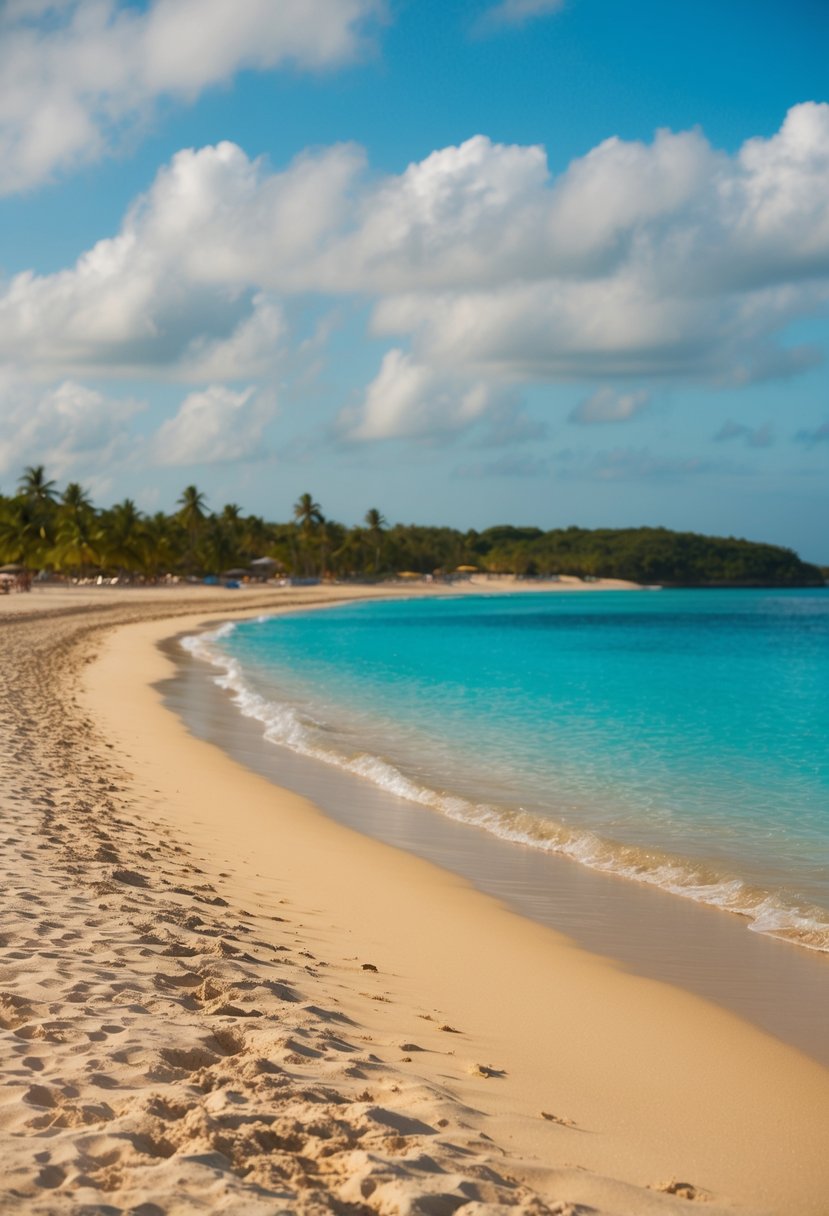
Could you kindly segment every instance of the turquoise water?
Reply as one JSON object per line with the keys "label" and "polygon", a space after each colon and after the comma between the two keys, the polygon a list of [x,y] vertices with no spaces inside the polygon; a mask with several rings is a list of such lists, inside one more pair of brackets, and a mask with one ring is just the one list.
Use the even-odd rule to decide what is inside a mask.
{"label": "turquoise water", "polygon": [[558,593],[367,602],[239,624],[188,640],[189,649],[214,663],[240,711],[261,721],[270,741],[342,767],[423,806],[425,814],[445,814],[526,846],[563,853],[586,865],[625,875],[745,915],[753,928],[829,951],[829,591],[799,590]]}

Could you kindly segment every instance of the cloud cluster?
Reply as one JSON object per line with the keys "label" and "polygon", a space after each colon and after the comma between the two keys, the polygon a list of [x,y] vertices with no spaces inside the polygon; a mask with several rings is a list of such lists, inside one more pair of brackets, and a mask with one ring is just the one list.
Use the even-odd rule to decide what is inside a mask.
{"label": "cloud cluster", "polygon": [[820,350],[785,345],[786,326],[822,307],[829,298],[829,105],[808,102],[793,108],[775,136],[750,140],[732,156],[713,149],[700,132],[658,132],[650,144],[609,139],[553,176],[542,148],[494,144],[483,136],[435,152],[396,176],[373,177],[361,149],[345,144],[306,154],[276,171],[229,143],[178,153],[129,211],[119,234],[94,246],[71,267],[53,275],[20,274],[0,288],[0,356],[14,357],[51,375],[163,373],[193,382],[252,381],[278,365],[289,339],[285,302],[292,297],[356,297],[371,304],[371,333],[393,345],[361,402],[340,415],[339,433],[363,441],[460,431],[503,408],[504,395],[527,383],[578,380],[601,386],[574,411],[574,422],[622,422],[647,407],[648,382],[738,384],[797,372],[822,357]]}
{"label": "cloud cluster", "polygon": [[2,491],[9,493],[13,488],[8,476],[16,476],[26,464],[46,464],[51,475],[59,479],[80,475],[93,482],[101,481],[96,472],[130,463],[172,467],[224,463],[257,458],[265,454],[263,439],[265,428],[277,412],[275,393],[250,386],[236,392],[219,383],[185,395],[176,411],[149,438],[137,437],[131,428],[132,419],[147,407],[141,401],[112,397],[70,379],[48,388],[36,386],[8,370],[0,372],[0,475],[3,479]]}
{"label": "cloud cluster", "polygon": [[378,375],[368,387],[364,401],[358,411],[343,410],[339,420],[340,430],[349,438],[355,440],[434,437],[468,429],[485,416],[493,402],[493,390],[482,382],[468,384],[415,361],[403,351],[393,348],[385,355]]}
{"label": "cloud cluster", "polygon": [[164,466],[181,466],[225,463],[249,459],[260,454],[264,428],[274,413],[276,404],[267,393],[258,393],[253,385],[237,393],[222,385],[210,385],[205,390],[187,394],[175,415],[161,425],[154,439],[154,459],[156,464]]}
{"label": "cloud cluster", "polygon": [[88,471],[124,458],[130,445],[129,421],[142,407],[132,400],[116,402],[97,391],[72,381],[64,381],[46,390],[36,388],[12,372],[7,370],[0,372],[0,474],[4,479],[3,490],[8,493],[13,487],[5,480],[11,475],[16,476],[26,464],[46,464],[52,476],[60,478],[80,466]]}
{"label": "cloud cluster", "polygon": [[5,0],[0,7],[0,195],[30,188],[63,168],[96,158],[132,124],[142,119],[157,99],[193,100],[205,89],[228,80],[241,69],[272,69],[287,64],[310,70],[325,69],[353,59],[361,50],[367,20],[383,12],[383,0],[224,0],[152,0],[144,7],[125,4],[120,0]]}

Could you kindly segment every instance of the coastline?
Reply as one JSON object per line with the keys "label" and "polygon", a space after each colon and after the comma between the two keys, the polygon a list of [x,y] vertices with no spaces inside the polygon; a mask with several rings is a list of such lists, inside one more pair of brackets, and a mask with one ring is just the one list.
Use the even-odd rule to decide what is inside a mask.
{"label": "coastline", "polygon": [[608,958],[632,973],[676,986],[711,1001],[829,1067],[829,1040],[824,1012],[829,1006],[829,972],[824,954],[779,937],[752,932],[744,917],[624,876],[593,869],[572,858],[500,838],[478,824],[456,820],[428,806],[419,806],[349,771],[270,740],[259,717],[247,717],[232,700],[232,691],[216,684],[216,667],[181,642],[188,635],[179,634],[159,644],[176,672],[157,686],[166,707],[182,720],[191,735],[218,748],[259,776],[308,800],[331,819],[360,834],[415,855],[464,880],[531,921],[552,928],[589,953]]}
{"label": "coastline", "polygon": [[[531,1190],[552,1204],[587,1204],[609,1213],[682,1210],[685,1198],[645,1189],[679,1181],[713,1197],[712,1213],[735,1202],[762,1211],[823,1212],[829,1184],[824,1148],[829,1116],[829,1072],[733,1016],[673,987],[636,977],[578,949],[553,931],[531,924],[442,870],[342,827],[190,735],[151,687],[169,672],[157,640],[205,620],[236,617],[247,605],[226,600],[175,605],[179,619],[139,620],[171,609],[157,602],[87,618],[26,621],[26,646],[51,669],[66,664],[51,711],[84,744],[83,781],[107,783],[91,822],[117,860],[82,854],[90,812],[17,777],[21,810],[42,804],[57,842],[77,834],[72,891],[94,879],[101,918],[111,926],[144,923],[143,935],[122,928],[120,974],[133,984],[128,1038],[137,1054],[87,1068],[89,1076],[128,1074],[106,1093],[114,1119],[65,1127],[49,1143],[66,1154],[48,1191],[29,1190],[26,1211],[59,1211],[60,1188],[91,1201],[66,1165],[78,1139],[115,1140],[125,1150],[99,1169],[117,1172],[118,1193],[179,1203],[177,1210],[223,1210],[218,1202],[272,1203],[250,1188],[276,1185],[231,1118],[235,1092],[271,1129],[281,1117],[339,1126],[340,1141],[314,1159],[313,1185],[367,1211],[397,1211],[431,1189],[510,1206],[533,1204]],[[202,1045],[160,1048],[137,1011],[163,999],[163,1040]],[[27,1100],[36,1111],[60,1110],[59,1087],[43,1085]],[[153,1120],[155,1157],[138,1148],[129,1120]],[[144,1101],[161,1088],[176,1089],[179,1117],[166,1095],[166,1115]],[[16,1139],[11,1178],[21,1188],[27,1145]],[[167,1072],[144,1068],[139,1052],[167,1051]],[[18,981],[31,988],[51,965],[46,957]],[[237,1170],[217,1127],[236,1144],[247,1171]],[[221,1027],[224,1049],[202,1046],[210,1027]],[[42,1039],[18,1038],[22,1051],[49,1044],[49,1019]],[[193,904],[214,933],[186,923]],[[80,706],[71,682],[82,668],[86,672]],[[77,768],[63,756],[63,780],[71,785]],[[268,987],[288,979],[294,1000]],[[183,885],[175,867],[199,867]],[[266,1118],[260,1106],[288,1102]],[[4,1142],[14,1138],[14,1125],[4,1121]],[[9,751],[8,764],[30,761]]]}

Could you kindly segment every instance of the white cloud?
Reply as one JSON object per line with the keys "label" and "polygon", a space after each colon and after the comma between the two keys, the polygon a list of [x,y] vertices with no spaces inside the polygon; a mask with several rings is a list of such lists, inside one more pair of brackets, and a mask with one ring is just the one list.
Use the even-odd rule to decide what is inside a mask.
{"label": "white cloud", "polygon": [[[487,291],[392,296],[380,301],[373,314],[374,333],[395,338],[412,335],[421,361],[466,369],[470,376],[495,376],[511,382],[626,377],[743,383],[770,366],[770,354],[778,355],[774,334],[820,301],[811,289],[784,291],[769,289],[747,300],[729,295],[705,297],[662,295],[631,271],[606,278],[563,283],[512,284]],[[788,357],[780,355],[771,366],[788,366]]]}
{"label": "white cloud", "polygon": [[143,407],[134,401],[114,400],[77,382],[65,381],[48,390],[36,389],[11,371],[0,372],[0,475],[17,474],[26,464],[45,464],[51,476],[61,477],[81,469],[88,476],[127,454],[130,442],[128,421]]}
{"label": "white cloud", "polygon": [[318,285],[334,290],[393,291],[418,286],[429,290],[467,284],[498,283],[505,274],[534,275],[538,255],[549,176],[544,150],[537,146],[522,147],[495,144],[480,134],[455,147],[444,148],[409,166],[402,174],[363,188],[351,216],[344,216],[343,231],[309,268]]}
{"label": "white cloud", "polygon": [[279,301],[261,290],[261,284],[275,278],[286,289],[303,286],[296,276],[321,245],[338,218],[341,198],[363,160],[355,149],[336,147],[313,157],[302,157],[281,173],[266,173],[260,161],[250,161],[235,144],[224,143],[197,151],[183,150],[159,173],[150,190],[132,205],[117,236],[99,241],[70,268],[50,275],[18,274],[0,292],[0,357],[25,359],[44,377],[62,374],[132,375],[144,371],[199,378],[244,378],[259,374],[282,335]]}
{"label": "white cloud", "polygon": [[[776,136],[750,140],[732,156],[712,149],[701,133],[658,132],[651,144],[608,139],[553,177],[542,148],[496,145],[482,135],[434,153],[395,176],[372,177],[361,149],[345,144],[306,154],[276,172],[230,143],[178,153],[129,211],[118,234],[95,245],[71,267],[51,275],[20,274],[0,287],[0,354],[44,378],[152,374],[203,384],[252,381],[279,368],[291,342],[288,301],[293,296],[355,296],[373,303],[371,330],[394,344],[363,401],[340,420],[345,433],[364,439],[448,433],[494,418],[508,392],[525,383],[574,379],[612,382],[618,398],[600,397],[584,414],[629,417],[647,380],[736,384],[797,373],[823,356],[817,349],[787,346],[782,336],[791,322],[820,310],[829,298],[829,105],[806,103],[791,110]],[[639,382],[635,391],[618,387],[622,380]]]}
{"label": "white cloud", "polygon": [[264,293],[259,293],[253,298],[251,311],[245,315],[229,336],[212,338],[202,334],[193,339],[182,353],[179,371],[181,377],[190,381],[235,380],[257,375],[269,375],[285,355],[287,324],[282,306]]}
{"label": "white cloud", "polygon": [[650,403],[650,395],[642,390],[620,394],[610,386],[603,386],[578,403],[569,414],[569,421],[586,425],[625,422],[647,409]]}
{"label": "white cloud", "polygon": [[416,362],[411,356],[398,349],[391,349],[384,358],[378,375],[368,387],[364,400],[358,409],[342,411],[339,421],[339,430],[343,437],[352,440],[370,440],[400,438],[431,438],[437,435],[455,433],[469,428],[486,416],[495,399],[492,389],[482,383],[472,384],[458,382]]}
{"label": "white cloud", "polygon": [[266,394],[257,391],[253,385],[237,393],[223,385],[217,384],[186,396],[175,416],[162,423],[152,444],[155,463],[168,466],[183,466],[199,464],[216,464],[252,458],[260,454],[264,428],[275,412],[275,402]]}
{"label": "white cloud", "polygon": [[505,26],[520,26],[532,20],[558,12],[564,7],[565,0],[501,0],[484,12],[476,28],[483,32]]}
{"label": "white cloud", "polygon": [[167,97],[189,102],[205,89],[228,80],[240,69],[268,70],[288,64],[309,70],[326,69],[354,59],[363,50],[366,22],[384,12],[384,0],[217,0],[151,0],[145,9],[114,0],[8,0],[0,8],[0,194],[31,188],[59,171],[99,157],[123,132],[125,127],[141,119],[156,100]]}

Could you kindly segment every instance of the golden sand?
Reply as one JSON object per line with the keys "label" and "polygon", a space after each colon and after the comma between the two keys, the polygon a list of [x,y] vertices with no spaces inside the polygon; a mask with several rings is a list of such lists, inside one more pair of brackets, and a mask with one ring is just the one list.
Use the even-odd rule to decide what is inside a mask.
{"label": "golden sand", "polygon": [[449,874],[329,821],[310,804],[247,771],[215,748],[192,738],[151,688],[171,667],[155,644],[169,634],[245,610],[332,600],[341,588],[272,592],[35,592],[0,605],[4,717],[0,749],[3,824],[0,982],[3,1088],[0,1100],[0,1212],[133,1214],[321,1212],[484,1216],[501,1211],[616,1214],[682,1212],[694,1198],[710,1213],[744,1211],[823,1215],[829,1207],[829,1071],[694,995],[632,975],[511,912]]}

